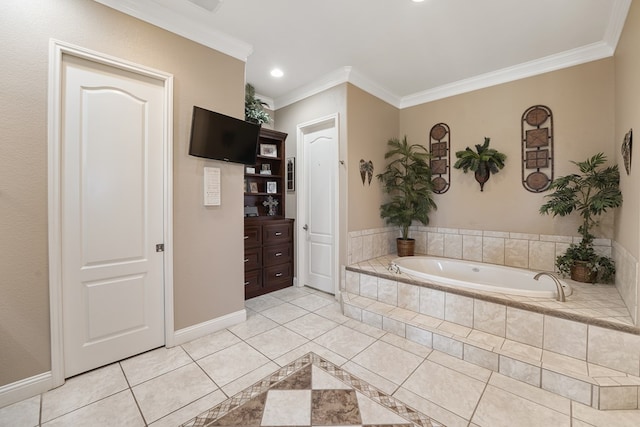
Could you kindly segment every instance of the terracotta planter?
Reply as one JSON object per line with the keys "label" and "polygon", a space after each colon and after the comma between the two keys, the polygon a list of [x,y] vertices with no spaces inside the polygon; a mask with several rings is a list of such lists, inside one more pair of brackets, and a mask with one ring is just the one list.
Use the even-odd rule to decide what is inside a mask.
{"label": "terracotta planter", "polygon": [[397,238],[397,253],[399,257],[408,256],[413,256],[415,249],[415,239],[407,239]]}
{"label": "terracotta planter", "polygon": [[574,261],[574,263],[571,267],[570,272],[571,279],[579,282],[588,283],[595,283],[595,273],[588,267],[586,262],[582,261]]}

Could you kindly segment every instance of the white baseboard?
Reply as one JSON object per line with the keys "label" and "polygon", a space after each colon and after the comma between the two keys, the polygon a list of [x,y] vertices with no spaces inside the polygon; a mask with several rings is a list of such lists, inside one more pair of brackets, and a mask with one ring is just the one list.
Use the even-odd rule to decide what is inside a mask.
{"label": "white baseboard", "polygon": [[195,325],[175,331],[173,343],[175,345],[180,345],[201,337],[221,330],[242,322],[246,320],[246,310],[243,309],[238,311]]}
{"label": "white baseboard", "polygon": [[52,388],[52,376],[50,371],[9,384],[0,387],[0,408],[7,406],[47,391]]}

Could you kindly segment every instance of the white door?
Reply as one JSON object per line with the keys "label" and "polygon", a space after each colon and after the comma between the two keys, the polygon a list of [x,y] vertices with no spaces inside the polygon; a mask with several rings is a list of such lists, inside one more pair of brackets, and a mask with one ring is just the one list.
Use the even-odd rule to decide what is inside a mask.
{"label": "white door", "polygon": [[163,244],[163,140],[164,94],[163,82],[127,71],[75,57],[64,55],[62,70],[61,234],[62,312],[65,378],[163,345],[164,339],[163,252],[156,252],[156,244]]}
{"label": "white door", "polygon": [[302,198],[304,205],[300,220],[303,224],[304,254],[302,258],[303,284],[332,294],[336,292],[337,274],[336,265],[337,203],[338,160],[337,117],[307,126],[301,127],[303,156],[304,167],[302,172],[304,185]]}

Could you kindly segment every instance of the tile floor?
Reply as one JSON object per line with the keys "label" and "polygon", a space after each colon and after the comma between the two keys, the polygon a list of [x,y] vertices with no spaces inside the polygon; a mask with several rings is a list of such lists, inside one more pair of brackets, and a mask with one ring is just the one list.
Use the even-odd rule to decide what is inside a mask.
{"label": "tile floor", "polygon": [[[331,296],[306,288],[289,288],[247,301],[248,320],[243,323],[171,349],[160,348],[70,379],[61,387],[7,407],[0,409],[0,426],[15,427],[92,426],[178,426],[224,401],[310,352],[446,426],[496,427],[505,426],[565,426],[570,427],[605,426],[640,426],[640,410],[599,411],[556,395],[349,319],[341,314],[340,306]],[[268,421],[273,425],[287,426],[287,411],[276,411]],[[365,425],[380,423],[370,419]]]}

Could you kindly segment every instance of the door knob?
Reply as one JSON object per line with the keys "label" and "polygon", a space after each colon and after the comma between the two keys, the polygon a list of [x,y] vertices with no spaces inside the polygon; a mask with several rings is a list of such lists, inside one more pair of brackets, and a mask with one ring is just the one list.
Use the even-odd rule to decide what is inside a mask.
{"label": "door knob", "polygon": [[303,227],[303,231],[304,229],[305,231],[308,230],[308,226],[306,223]]}

